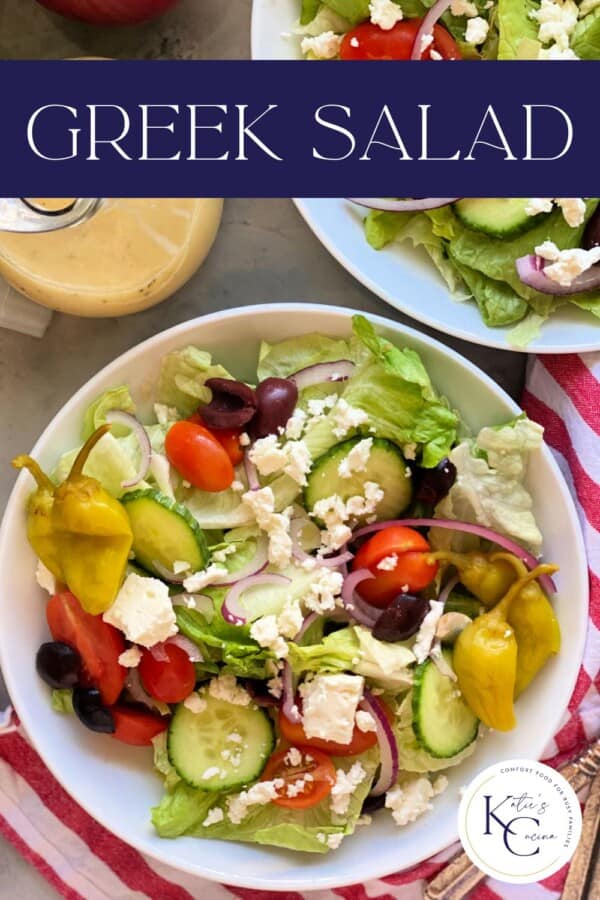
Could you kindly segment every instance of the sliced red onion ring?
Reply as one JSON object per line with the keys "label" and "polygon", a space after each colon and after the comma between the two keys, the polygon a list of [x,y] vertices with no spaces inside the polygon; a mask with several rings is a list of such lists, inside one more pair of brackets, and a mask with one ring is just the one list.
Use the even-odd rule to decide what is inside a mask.
{"label": "sliced red onion ring", "polygon": [[203,657],[197,645],[183,634],[179,633],[167,639],[166,644],[177,646],[187,654],[191,662],[195,663],[203,661]]}
{"label": "sliced red onion ring", "polygon": [[354,571],[347,576],[344,581],[341,594],[344,605],[346,609],[355,620],[372,629],[382,611],[375,608],[358,596],[355,591],[356,585],[364,580],[376,577],[368,568],[362,568]]}
{"label": "sliced red onion ring", "polygon": [[335,568],[343,565],[349,562],[353,559],[353,554],[348,551],[343,552],[337,555],[329,557],[313,556],[302,549],[300,542],[300,533],[308,522],[305,519],[297,518],[292,520],[290,527],[290,536],[292,540],[292,554],[295,560],[302,562],[310,559],[314,561],[317,565],[330,568]]}
{"label": "sliced red onion ring", "polygon": [[160,662],[168,662],[169,658],[166,652],[164,641],[156,644],[149,648],[151,654],[155,661]]}
{"label": "sliced red onion ring", "polygon": [[257,537],[255,553],[251,560],[238,570],[230,572],[227,576],[223,576],[224,580],[216,582],[220,587],[231,586],[244,579],[259,574],[265,569],[268,564],[268,539],[266,535],[262,534]]}
{"label": "sliced red onion ring", "polygon": [[448,581],[441,591],[437,599],[440,602],[445,605],[445,604],[454,588],[459,581],[458,575],[455,575]]}
{"label": "sliced red onion ring", "polygon": [[451,0],[437,0],[424,17],[421,26],[416,35],[411,55],[411,60],[421,60],[423,50],[422,46],[423,38],[429,35],[433,35],[434,26],[451,5]]}
{"label": "sliced red onion ring", "polygon": [[295,643],[296,642],[300,641],[305,634],[314,622],[319,618],[319,613],[313,612],[306,616],[301,627],[293,639]]}
{"label": "sliced red onion ring", "polygon": [[554,295],[567,295],[594,290],[600,288],[600,264],[596,264],[578,276],[568,285],[562,285],[548,277],[544,272],[546,261],[535,255],[527,255],[516,260],[516,267],[519,278],[523,283],[543,293]]}
{"label": "sliced red onion ring", "polygon": [[321,363],[306,367],[289,376],[289,380],[294,382],[299,391],[316,384],[321,384],[327,382],[335,383],[348,380],[352,375],[355,369],[355,364],[348,360],[340,360],[335,362]]}
{"label": "sliced red onion ring", "polygon": [[260,489],[260,484],[256,467],[249,458],[248,452],[246,451],[243,462],[249,490],[254,491]]}
{"label": "sliced red onion ring", "polygon": [[378,779],[371,789],[370,796],[378,796],[389,790],[396,782],[399,770],[399,756],[397,744],[394,734],[383,707],[377,698],[366,689],[363,698],[360,704],[360,708],[370,713],[375,720],[377,737],[380,751],[380,769]]}
{"label": "sliced red onion ring", "polygon": [[105,415],[106,421],[110,424],[118,424],[130,429],[135,434],[139,447],[141,456],[139,469],[133,478],[121,482],[121,487],[125,489],[133,487],[145,478],[149,470],[152,456],[152,449],[149,437],[143,426],[136,417],[131,414],[121,410],[115,409],[108,411]]}
{"label": "sliced red onion ring", "polygon": [[[435,527],[473,534],[484,539],[497,544],[523,561],[530,571],[539,565],[539,561],[529,552],[512,540],[486,527],[460,521],[425,518],[407,518],[375,523],[361,527],[353,535],[354,540],[370,533],[392,526],[425,527]],[[552,578],[547,575],[541,575],[538,580],[543,589],[550,594],[556,592],[556,587]]]}
{"label": "sliced red onion ring", "polygon": [[263,584],[290,584],[290,578],[285,576],[274,573],[266,573],[262,574],[256,574],[240,580],[233,585],[227,594],[221,608],[221,612],[224,619],[231,624],[241,625],[246,624],[247,618],[247,612],[240,606],[239,599],[241,594],[250,588]]}
{"label": "sliced red onion ring", "polygon": [[285,659],[281,675],[282,679],[282,704],[281,709],[286,718],[291,722],[297,724],[301,722],[302,718],[295,699],[293,684],[293,673],[289,662]]}
{"label": "sliced red onion ring", "polygon": [[401,199],[397,200],[384,198],[347,198],[352,202],[358,205],[381,211],[400,212],[415,212],[438,208],[448,205],[455,202],[461,198],[432,198],[410,199]]}

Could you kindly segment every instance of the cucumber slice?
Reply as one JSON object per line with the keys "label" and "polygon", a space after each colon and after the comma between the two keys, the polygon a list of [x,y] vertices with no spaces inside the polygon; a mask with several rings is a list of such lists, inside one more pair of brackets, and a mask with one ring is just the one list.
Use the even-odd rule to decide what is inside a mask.
{"label": "cucumber slice", "polygon": [[456,202],[453,207],[457,217],[465,227],[500,239],[509,239],[525,233],[539,224],[540,220],[540,214],[533,216],[527,215],[525,209],[530,200],[526,198],[465,198]]}
{"label": "cucumber slice", "polygon": [[[207,702],[201,712],[193,712],[181,704],[177,706],[169,727],[167,745],[169,760],[179,775],[189,786],[210,792],[234,789],[255,780],[259,777],[274,746],[273,727],[267,714],[261,709],[253,705],[242,707],[214,697],[204,691],[200,696]],[[231,735],[237,736],[232,742]]]}
{"label": "cucumber slice", "polygon": [[[437,758],[447,758],[454,757],[468,746],[477,738],[479,721],[462,698],[454,681],[442,674],[432,660],[427,660],[415,669],[412,704],[413,712],[413,730],[418,742],[428,753]],[[444,649],[443,654],[447,664],[452,665],[452,652]]]}
{"label": "cucumber slice", "polygon": [[444,612],[457,612],[468,616],[469,618],[474,619],[479,616],[484,608],[481,602],[471,595],[453,590],[448,597],[444,606]]}
{"label": "cucumber slice", "polygon": [[155,563],[172,572],[174,562],[179,561],[188,563],[191,573],[205,568],[209,560],[209,553],[204,533],[191,514],[185,507],[156,490],[150,489],[125,494],[121,501],[128,515],[133,534],[133,552],[137,563],[149,572],[162,578],[160,571],[155,568]]}
{"label": "cucumber slice", "polygon": [[377,508],[377,520],[393,519],[399,515],[410,505],[412,494],[412,484],[411,473],[398,446],[386,439],[374,438],[369,457],[363,470],[352,473],[350,477],[344,478],[339,475],[338,468],[362,438],[356,437],[336,445],[315,461],[307,480],[304,496],[306,508],[312,510],[318,501],[336,494],[345,501],[356,495],[363,496],[365,481],[376,482],[384,492],[384,496]]}

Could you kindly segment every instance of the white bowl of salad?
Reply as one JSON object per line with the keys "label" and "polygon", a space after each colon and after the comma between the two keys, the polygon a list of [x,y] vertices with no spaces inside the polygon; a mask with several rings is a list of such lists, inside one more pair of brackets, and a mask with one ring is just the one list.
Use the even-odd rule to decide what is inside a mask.
{"label": "white bowl of salad", "polygon": [[505,758],[539,758],[559,724],[578,673],[587,623],[587,572],[577,517],[567,488],[537,426],[486,376],[448,348],[388,320],[313,305],[281,304],[233,310],[184,323],[130,350],[85,385],[53,420],[31,453],[14,461],[23,471],[8,503],[0,538],[1,661],[11,696],[28,734],[54,775],[92,816],[139,850],[187,872],[233,884],[273,890],[325,889],[388,874],[436,853],[455,839],[460,788],[485,766]]}
{"label": "white bowl of salad", "polygon": [[253,0],[252,52],[255,59],[276,59],[409,60],[438,61],[462,59],[479,60],[571,60],[600,58],[600,8],[598,0],[537,0],[527,5],[515,0],[439,0],[433,3],[420,0],[278,0]]}

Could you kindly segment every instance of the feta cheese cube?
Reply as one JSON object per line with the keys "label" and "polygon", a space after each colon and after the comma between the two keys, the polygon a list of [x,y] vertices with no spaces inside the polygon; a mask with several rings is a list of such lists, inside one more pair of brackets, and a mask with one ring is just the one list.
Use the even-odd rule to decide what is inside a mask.
{"label": "feta cheese cube", "polygon": [[335,34],[333,31],[327,31],[313,37],[304,37],[301,43],[301,49],[304,54],[312,53],[318,59],[333,59],[338,56],[343,36]]}
{"label": "feta cheese cube", "polygon": [[595,247],[589,250],[578,248],[560,250],[552,241],[546,241],[535,248],[535,253],[551,263],[543,268],[544,274],[562,286],[569,286],[574,279],[600,261],[600,247]]}
{"label": "feta cheese cube", "polygon": [[351,798],[357,786],[363,781],[366,776],[366,772],[359,762],[355,762],[347,772],[340,768],[336,772],[336,781],[331,790],[331,802],[330,804],[332,812],[343,817],[347,812]]}
{"label": "feta cheese cube", "polygon": [[343,744],[351,743],[354,728],[356,711],[364,691],[364,680],[362,676],[343,674],[333,674],[331,675],[318,675],[309,682],[304,682],[300,687],[303,712],[303,725],[307,738],[317,737]]}
{"label": "feta cheese cube", "polygon": [[448,782],[444,776],[440,776],[433,785],[427,777],[418,777],[406,781],[401,785],[397,785],[386,793],[385,807],[392,810],[392,816],[397,825],[402,826],[414,821],[424,813],[432,808],[431,799],[446,789]]}
{"label": "feta cheese cube", "polygon": [[353,407],[342,398],[339,399],[332,413],[335,423],[335,427],[331,430],[336,437],[341,438],[345,436],[349,431],[367,423],[369,418],[367,413],[361,409]]}
{"label": "feta cheese cube", "polygon": [[50,595],[54,595],[56,592],[56,580],[53,574],[44,564],[41,560],[38,560],[35,575],[37,584]]}
{"label": "feta cheese cube", "polygon": [[466,42],[475,45],[479,45],[484,43],[487,37],[489,29],[489,24],[483,17],[476,17],[468,20],[465,35]]}
{"label": "feta cheese cube", "polygon": [[157,579],[130,574],[123,584],[113,604],[103,615],[103,620],[121,630],[129,641],[147,647],[164,641],[177,632],[176,620],[167,585]]}
{"label": "feta cheese cube", "polygon": [[142,653],[138,646],[133,645],[121,654],[118,659],[120,665],[127,668],[136,668],[139,664],[142,657]]}
{"label": "feta cheese cube", "polygon": [[220,823],[224,818],[224,814],[223,810],[219,807],[213,807],[208,813],[205,819],[202,823],[202,827],[209,827],[214,824]]}
{"label": "feta cheese cube", "polygon": [[[209,695],[216,699],[220,699],[233,705],[244,706],[251,705],[252,699],[248,691],[237,683],[235,676],[228,674],[221,674],[210,681],[208,688]],[[228,738],[232,740],[232,734]]]}
{"label": "feta cheese cube", "polygon": [[281,659],[285,658],[288,654],[288,648],[286,642],[279,632],[276,615],[268,615],[260,618],[253,622],[250,629],[250,635],[260,646],[268,649]]}
{"label": "feta cheese cube", "polygon": [[392,29],[397,23],[403,19],[403,12],[401,6],[391,0],[370,0],[369,7],[370,21],[385,31]]}
{"label": "feta cheese cube", "polygon": [[358,442],[338,465],[338,475],[342,478],[349,478],[355,473],[359,473],[365,471],[371,453],[373,442],[373,438],[367,438]]}

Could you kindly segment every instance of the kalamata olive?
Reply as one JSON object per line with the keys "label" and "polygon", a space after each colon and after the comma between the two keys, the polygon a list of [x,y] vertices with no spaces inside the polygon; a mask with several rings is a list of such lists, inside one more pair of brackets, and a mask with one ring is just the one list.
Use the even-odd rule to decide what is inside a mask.
{"label": "kalamata olive", "polygon": [[600,246],[600,209],[599,207],[589,220],[585,229],[582,241],[582,247],[587,250]]}
{"label": "kalamata olive", "polygon": [[250,434],[255,439],[261,438],[277,433],[279,428],[284,428],[296,405],[298,397],[298,390],[294,382],[289,380],[275,377],[270,377],[261,382],[256,389],[258,408],[256,414],[249,427]]}
{"label": "kalamata olive", "polygon": [[429,469],[419,467],[416,471],[416,487],[414,500],[429,507],[434,507],[448,494],[456,479],[456,467],[447,457],[440,461],[436,467]]}
{"label": "kalamata olive", "polygon": [[67,689],[73,687],[78,682],[81,661],[78,652],[70,646],[62,642],[54,641],[41,644],[36,656],[36,670],[44,682],[54,689]]}
{"label": "kalamata olive", "polygon": [[103,707],[100,692],[95,688],[85,688],[77,685],[73,691],[73,708],[80,721],[90,730],[102,733],[115,733],[115,723],[110,709]]}
{"label": "kalamata olive", "polygon": [[420,596],[408,594],[399,594],[389,607],[384,610],[378,618],[372,630],[373,635],[376,639],[388,642],[393,642],[406,640],[417,632],[429,609],[429,602]]}
{"label": "kalamata olive", "polygon": [[245,685],[246,689],[256,704],[261,707],[270,707],[278,705],[278,701],[269,691],[264,681],[249,679],[245,679]]}
{"label": "kalamata olive", "polygon": [[380,809],[384,808],[386,798],[385,793],[374,796],[367,796],[364,801],[361,812],[364,814],[370,814]]}
{"label": "kalamata olive", "polygon": [[202,419],[209,428],[220,429],[235,429],[244,427],[255,415],[258,401],[255,391],[244,383],[232,379],[218,378],[211,378],[206,381],[206,386],[212,391],[212,398],[209,404],[201,407],[199,411]]}

